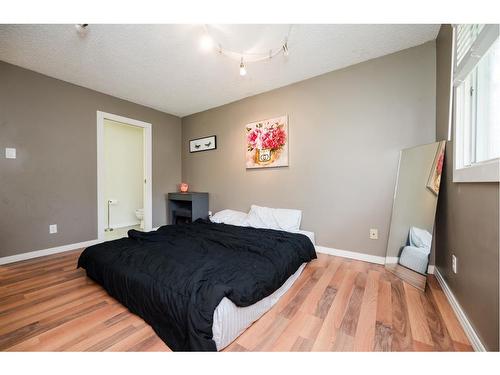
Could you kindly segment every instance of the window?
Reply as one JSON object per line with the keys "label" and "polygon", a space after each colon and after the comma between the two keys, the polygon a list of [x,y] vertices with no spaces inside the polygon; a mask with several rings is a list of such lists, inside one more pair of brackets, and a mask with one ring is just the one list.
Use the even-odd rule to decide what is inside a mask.
{"label": "window", "polygon": [[455,136],[454,141],[454,168],[453,181],[458,182],[499,181],[500,135],[500,48],[499,29],[498,25],[456,25],[455,30],[455,51],[454,84],[455,88],[454,105]]}

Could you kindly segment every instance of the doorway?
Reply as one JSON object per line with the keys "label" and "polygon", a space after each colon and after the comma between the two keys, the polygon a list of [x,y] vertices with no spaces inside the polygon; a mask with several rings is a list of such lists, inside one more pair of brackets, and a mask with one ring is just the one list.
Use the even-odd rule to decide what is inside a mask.
{"label": "doorway", "polygon": [[152,169],[151,124],[137,120],[99,111],[97,111],[97,178],[98,238],[101,242],[126,237],[128,229],[134,229],[148,231],[152,230]]}

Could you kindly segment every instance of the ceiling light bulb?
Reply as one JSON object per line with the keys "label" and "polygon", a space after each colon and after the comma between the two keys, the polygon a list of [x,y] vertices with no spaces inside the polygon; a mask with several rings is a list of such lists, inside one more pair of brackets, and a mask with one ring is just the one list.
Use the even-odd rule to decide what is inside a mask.
{"label": "ceiling light bulb", "polygon": [[289,55],[289,50],[286,42],[283,46],[283,53],[285,57],[288,57]]}
{"label": "ceiling light bulb", "polygon": [[85,36],[88,31],[88,24],[76,24],[75,27],[77,31],[77,33],[81,36]]}
{"label": "ceiling light bulb", "polygon": [[209,35],[205,34],[206,35],[203,35],[200,41],[201,48],[206,51],[207,50],[211,49],[213,45],[213,40]]}
{"label": "ceiling light bulb", "polygon": [[247,72],[246,68],[243,62],[243,59],[241,59],[240,68],[240,76],[244,76],[248,73]]}

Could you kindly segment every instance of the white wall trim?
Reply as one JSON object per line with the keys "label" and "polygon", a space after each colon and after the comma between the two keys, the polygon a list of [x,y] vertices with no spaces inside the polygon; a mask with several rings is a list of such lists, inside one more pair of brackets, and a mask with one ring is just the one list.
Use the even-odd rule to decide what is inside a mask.
{"label": "white wall trim", "polygon": [[434,268],[434,273],[441,287],[447,298],[459,321],[466,334],[472,345],[475,351],[486,351],[485,347],[474,329],[471,324],[462,308],[437,267]]}
{"label": "white wall trim", "polygon": [[144,128],[144,177],[146,181],[144,188],[144,231],[150,231],[152,227],[152,124],[145,122],[101,111],[97,111],[97,204],[98,226],[97,224],[98,240],[104,240],[104,231],[105,227],[104,218],[104,188],[103,183],[105,174],[104,167],[104,120],[106,119],[138,127]]}
{"label": "white wall trim", "polygon": [[63,252],[74,250],[81,248],[85,248],[96,244],[102,242],[96,239],[97,240],[93,240],[77,243],[71,244],[40,250],[28,252],[10,256],[0,258],[0,265],[11,263],[34,258],[40,257]]}
{"label": "white wall trim", "polygon": [[352,259],[364,261],[377,264],[385,264],[385,257],[372,255],[349,251],[336,249],[327,247],[321,246],[316,245],[315,247],[317,252],[337,256]]}
{"label": "white wall trim", "polygon": [[435,269],[436,269],[434,265],[429,265],[428,268],[427,273],[430,274],[435,274]]}

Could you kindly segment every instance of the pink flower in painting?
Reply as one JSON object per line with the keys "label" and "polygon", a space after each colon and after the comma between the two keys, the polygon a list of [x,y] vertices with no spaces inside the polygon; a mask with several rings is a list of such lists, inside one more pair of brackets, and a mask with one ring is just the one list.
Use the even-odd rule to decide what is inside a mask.
{"label": "pink flower in painting", "polygon": [[438,162],[436,168],[436,170],[437,174],[441,174],[443,166],[444,158],[444,153],[442,152],[439,157]]}
{"label": "pink flower in painting", "polygon": [[261,149],[268,149],[275,150],[280,148],[286,144],[286,140],[287,136],[286,132],[283,126],[278,123],[275,123],[268,127],[265,125],[259,124],[255,129],[248,128],[247,140],[248,144],[249,150],[256,148]]}
{"label": "pink flower in painting", "polygon": [[256,147],[258,142],[261,135],[261,130],[259,129],[253,129],[252,132],[251,130],[247,136],[247,138],[248,144],[253,148],[255,148]]}
{"label": "pink flower in painting", "polygon": [[283,127],[278,127],[272,132],[274,133],[273,136],[275,138],[277,146],[280,147],[286,144],[287,135],[286,132]]}
{"label": "pink flower in painting", "polygon": [[272,127],[262,135],[262,147],[265,149],[271,149],[275,150],[283,146],[286,142],[286,133],[283,127]]}

